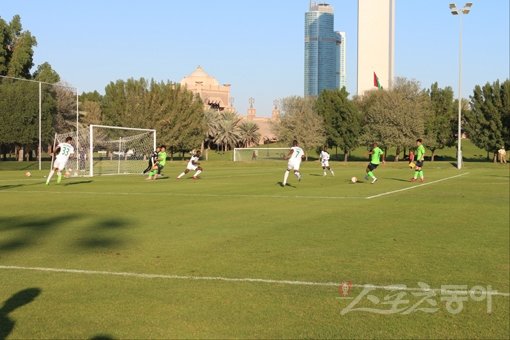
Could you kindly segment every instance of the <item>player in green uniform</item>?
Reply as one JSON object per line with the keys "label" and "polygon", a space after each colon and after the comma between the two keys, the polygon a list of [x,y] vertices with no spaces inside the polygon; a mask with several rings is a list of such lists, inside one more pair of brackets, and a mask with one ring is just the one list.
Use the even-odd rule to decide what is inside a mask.
{"label": "player in green uniform", "polygon": [[425,149],[423,145],[422,144],[422,139],[417,139],[416,142],[417,147],[416,150],[416,162],[414,177],[410,181],[415,182],[419,175],[421,183],[422,182],[424,182],[424,176],[422,168],[423,166],[424,161]]}
{"label": "player in green uniform", "polygon": [[385,163],[383,150],[379,148],[377,143],[373,143],[373,147],[371,151],[369,152],[370,160],[369,164],[367,166],[366,171],[367,175],[365,177],[366,181],[367,180],[371,179],[371,184],[376,183],[377,179],[373,173],[373,172],[378,166],[381,162]]}
{"label": "player in green uniform", "polygon": [[155,179],[159,176],[161,176],[161,172],[164,167],[166,163],[167,154],[166,151],[166,146],[162,145],[158,154],[158,160],[154,167],[153,168],[149,173],[149,175],[147,179]]}

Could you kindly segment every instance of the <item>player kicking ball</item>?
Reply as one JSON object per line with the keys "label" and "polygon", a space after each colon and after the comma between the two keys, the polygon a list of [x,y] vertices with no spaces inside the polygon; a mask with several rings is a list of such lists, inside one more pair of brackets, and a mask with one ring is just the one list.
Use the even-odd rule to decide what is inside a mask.
{"label": "player kicking ball", "polygon": [[199,159],[201,154],[201,152],[200,151],[196,151],[192,156],[189,161],[186,168],[176,179],[180,179],[184,176],[189,172],[192,171],[196,171],[192,178],[195,179],[199,179],[198,175],[204,170],[200,167]]}
{"label": "player kicking ball", "polygon": [[327,150],[327,148],[328,147],[324,146],[319,156],[319,160],[320,160],[323,171],[323,176],[325,176],[327,175],[326,170],[329,170],[332,176],[334,176],[334,172],[330,167],[329,163],[330,155]]}
{"label": "player kicking ball", "polygon": [[291,170],[293,170],[295,175],[298,179],[298,181],[301,181],[301,175],[299,171],[302,159],[305,155],[303,149],[298,146],[298,142],[295,139],[287,157],[288,161],[287,169],[284,175],[284,178],[282,184],[284,188],[287,184],[288,177]]}
{"label": "player kicking ball", "polygon": [[71,155],[74,154],[74,147],[70,144],[72,141],[72,137],[68,136],[64,143],[59,143],[55,151],[57,155],[53,164],[53,168],[50,172],[46,181],[46,185],[49,185],[51,179],[55,172],[57,172],[57,184],[61,183],[62,175],[62,171],[65,167],[68,160]]}

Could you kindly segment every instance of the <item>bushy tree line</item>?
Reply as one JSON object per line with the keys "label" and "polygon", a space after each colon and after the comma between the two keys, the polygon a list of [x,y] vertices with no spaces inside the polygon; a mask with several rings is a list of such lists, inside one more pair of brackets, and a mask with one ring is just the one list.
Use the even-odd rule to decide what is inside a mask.
{"label": "bushy tree line", "polygon": [[[431,151],[432,161],[437,150],[457,145],[458,105],[451,87],[442,88],[436,83],[432,84],[430,89],[422,89],[419,82],[402,78],[396,78],[392,89],[370,91],[361,96],[349,100],[347,90],[325,90],[316,98],[289,97],[283,100],[283,113],[281,121],[274,125],[274,131],[282,142],[290,143],[294,139],[300,140],[302,145],[309,150],[324,145],[342,149],[346,162],[351,151],[357,147],[377,142],[385,148],[394,148],[396,162],[410,148],[414,146],[416,138],[422,138],[426,147]],[[497,81],[482,87],[476,86],[469,102],[462,103],[463,130],[477,146],[491,152],[496,152],[501,146],[510,147],[510,80],[501,83]]]}

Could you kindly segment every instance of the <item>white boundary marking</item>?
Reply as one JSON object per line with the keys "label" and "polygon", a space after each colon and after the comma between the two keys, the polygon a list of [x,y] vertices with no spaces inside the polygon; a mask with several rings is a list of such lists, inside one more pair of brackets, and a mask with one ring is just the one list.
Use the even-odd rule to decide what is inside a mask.
{"label": "white boundary marking", "polygon": [[[342,283],[330,282],[314,282],[308,281],[280,280],[253,278],[235,278],[207,276],[192,276],[178,275],[156,274],[137,273],[131,272],[116,272],[91,270],[71,269],[56,268],[34,267],[0,265],[0,269],[9,270],[17,270],[60,273],[72,274],[95,275],[111,276],[132,277],[148,279],[186,280],[218,281],[244,283],[258,283],[286,285],[309,286],[339,287]],[[403,291],[422,291],[429,292],[465,294],[476,293],[481,293],[477,290],[458,290],[458,291],[435,288],[416,288],[391,285],[374,285],[368,284],[360,285],[353,284],[352,287],[359,288],[369,288],[394,291],[396,290]],[[491,290],[485,293],[492,296],[498,296],[509,297],[510,293],[499,292],[496,290]]]}
{"label": "white boundary marking", "polygon": [[287,199],[291,198],[304,199],[365,199],[368,197],[360,196],[317,196],[295,195],[259,195],[237,194],[209,194],[201,193],[197,194],[189,193],[154,192],[105,192],[83,191],[57,191],[35,190],[0,190],[0,193],[16,192],[17,193],[33,193],[56,194],[73,194],[78,195],[82,194],[89,195],[115,195],[120,196],[141,195],[143,196],[152,195],[186,197],[212,197],[219,198],[223,197],[227,198],[231,197],[238,198],[268,198]]}
{"label": "white boundary marking", "polygon": [[419,185],[417,185],[410,187],[405,188],[391,191],[371,196],[366,197],[366,199],[371,199],[380,197],[403,191],[410,190],[420,187],[440,182],[459,177],[469,174],[469,172],[465,172],[467,173],[464,173],[433,181],[424,183]]}

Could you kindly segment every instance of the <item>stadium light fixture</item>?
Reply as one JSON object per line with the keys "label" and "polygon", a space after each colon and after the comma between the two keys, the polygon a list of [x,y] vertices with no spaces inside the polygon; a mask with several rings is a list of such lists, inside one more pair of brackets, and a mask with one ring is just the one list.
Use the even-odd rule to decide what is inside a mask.
{"label": "stadium light fixture", "polygon": [[470,11],[473,2],[467,2],[462,9],[458,9],[455,3],[450,3],[449,6],[452,15],[458,15],[460,24],[459,29],[459,68],[458,91],[458,120],[457,143],[457,169],[461,170],[462,166],[462,153],[461,146],[462,132],[461,113],[462,99],[461,94],[462,72],[462,19],[463,15],[467,15]]}

